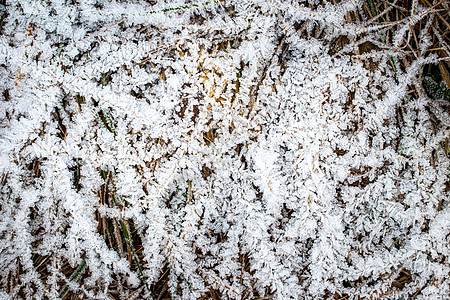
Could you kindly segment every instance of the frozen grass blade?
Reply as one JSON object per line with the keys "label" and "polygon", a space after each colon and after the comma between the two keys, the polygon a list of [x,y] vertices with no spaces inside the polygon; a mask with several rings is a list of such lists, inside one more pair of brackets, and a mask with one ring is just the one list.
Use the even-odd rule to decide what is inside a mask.
{"label": "frozen grass blade", "polygon": [[[83,273],[86,267],[86,262],[84,259],[82,262],[72,274],[69,279],[70,282],[74,282],[78,280]],[[69,289],[68,285],[66,284],[61,291],[59,295],[59,297],[63,299],[66,295]]]}
{"label": "frozen grass blade", "polygon": [[165,8],[160,10],[147,12],[147,14],[153,14],[169,12],[173,11],[184,10],[194,8],[203,7],[201,6],[206,6],[213,3],[219,3],[224,0],[217,0],[213,1],[207,1],[199,3],[195,3],[184,5],[179,6],[170,8]]}

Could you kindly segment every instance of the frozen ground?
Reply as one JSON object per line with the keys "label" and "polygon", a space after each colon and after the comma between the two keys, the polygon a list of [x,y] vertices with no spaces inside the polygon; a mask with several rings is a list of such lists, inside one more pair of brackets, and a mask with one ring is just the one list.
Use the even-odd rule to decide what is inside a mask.
{"label": "frozen ground", "polygon": [[449,257],[450,212],[448,206],[449,160],[448,156],[449,120],[442,99],[430,99],[421,84],[423,66],[441,61],[430,49],[432,43],[426,27],[420,34],[414,59],[406,54],[412,27],[421,21],[426,26],[434,11],[413,1],[406,18],[387,24],[366,17],[364,6],[372,2],[352,1],[334,3],[244,0],[197,2],[169,1],[6,1],[1,19],[0,54],[1,93],[0,112],[0,298],[126,299],[177,298],[196,299],[308,299],[327,298],[444,299],[450,292]]}

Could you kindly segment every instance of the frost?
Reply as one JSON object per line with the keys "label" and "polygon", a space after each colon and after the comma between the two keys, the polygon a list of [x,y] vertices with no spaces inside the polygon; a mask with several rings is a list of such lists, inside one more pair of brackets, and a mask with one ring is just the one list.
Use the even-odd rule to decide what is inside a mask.
{"label": "frost", "polygon": [[[445,89],[428,76],[423,81],[428,91],[421,91],[419,79],[423,66],[440,61],[437,56],[428,54],[433,41],[424,28],[420,35],[416,60],[407,66],[402,47],[411,37],[412,26],[436,12],[417,5],[403,21],[388,26],[397,26],[391,42],[381,40],[387,25],[375,25],[375,19],[347,21],[366,4],[359,1],[324,2],[258,1],[32,1],[7,1],[2,11],[0,46],[1,101],[0,106],[0,297],[33,299],[81,296],[94,299],[157,299],[167,294],[176,299],[225,298],[235,299],[384,298],[436,298],[448,296],[450,213],[448,206],[449,167],[448,150],[449,125]],[[367,42],[376,45],[368,52],[360,51]],[[409,91],[413,85],[419,94],[414,98]],[[337,45],[344,35],[346,45]],[[385,46],[395,53],[388,55]]]}

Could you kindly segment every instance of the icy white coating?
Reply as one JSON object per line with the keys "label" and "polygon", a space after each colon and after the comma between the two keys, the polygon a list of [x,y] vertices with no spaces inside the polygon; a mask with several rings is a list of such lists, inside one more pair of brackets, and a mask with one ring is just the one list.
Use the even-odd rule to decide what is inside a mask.
{"label": "icy white coating", "polygon": [[[0,297],[53,298],[61,296],[62,284],[91,299],[113,299],[108,291],[118,279],[129,287],[129,300],[139,287],[144,287],[139,297],[153,298],[150,288],[169,267],[168,288],[174,299],[198,299],[214,288],[226,299],[250,299],[267,296],[277,299],[314,299],[346,294],[350,298],[441,299],[449,295],[450,212],[448,206],[449,160],[440,144],[449,136],[448,126],[433,127],[427,98],[409,99],[408,91],[423,64],[435,61],[425,50],[432,45],[425,31],[421,39],[421,57],[405,71],[393,70],[390,58],[401,59],[402,51],[374,53],[373,57],[356,56],[359,39],[376,39],[378,26],[346,22],[347,12],[361,9],[363,2],[349,0],[336,4],[306,6],[294,1],[241,0],[198,2],[170,1],[59,1],[7,0],[0,39],[0,89],[4,98],[0,103]],[[115,224],[110,234],[132,225],[143,247],[139,250],[140,272],[133,257],[110,245],[101,228],[102,219]],[[391,50],[403,44],[412,25],[429,12],[417,9],[395,35]],[[70,280],[61,268],[65,264],[74,269],[85,263],[81,280]],[[402,271],[412,276],[402,289],[391,286]],[[346,34],[350,40],[341,51],[332,51],[339,37]],[[15,277],[20,263],[20,283],[8,289],[11,276]],[[45,278],[36,260],[48,259]]]}

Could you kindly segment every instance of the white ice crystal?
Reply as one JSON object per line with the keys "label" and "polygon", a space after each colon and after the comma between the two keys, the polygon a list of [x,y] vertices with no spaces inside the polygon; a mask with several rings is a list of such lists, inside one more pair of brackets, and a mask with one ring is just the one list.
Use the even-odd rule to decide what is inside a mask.
{"label": "white ice crystal", "polygon": [[[347,23],[347,15],[363,6],[361,0],[319,5],[319,1],[266,1],[54,1],[10,0],[3,6],[0,45],[0,91],[4,98],[0,104],[0,297],[53,298],[75,292],[88,298],[112,299],[111,293],[121,293],[121,298],[152,298],[161,283],[177,299],[198,299],[215,291],[225,299],[250,299],[270,296],[276,299],[307,299],[347,295],[351,298],[378,297],[436,299],[449,295],[449,237],[448,180],[449,160],[443,147],[449,134],[447,127],[435,128],[426,97],[411,100],[408,91],[423,66],[438,59],[426,54],[432,39],[422,30],[421,56],[407,68],[394,71],[389,57],[382,53],[368,63],[370,57],[347,54],[358,48],[359,39],[376,40],[378,27],[361,22]],[[399,26],[391,47],[401,47],[413,25],[432,11],[417,10]],[[331,51],[338,36],[349,35],[349,45],[335,56]],[[391,291],[395,279],[407,271],[411,278],[404,288]]]}

